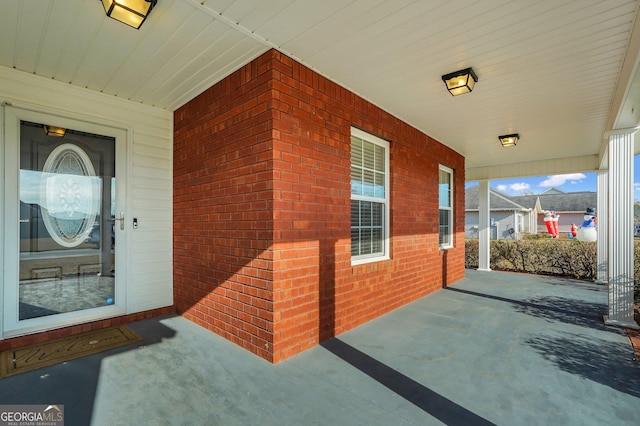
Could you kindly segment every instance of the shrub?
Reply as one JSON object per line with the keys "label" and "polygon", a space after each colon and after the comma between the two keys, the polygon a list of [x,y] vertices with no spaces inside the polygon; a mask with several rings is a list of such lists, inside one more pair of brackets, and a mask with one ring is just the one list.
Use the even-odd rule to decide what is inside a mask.
{"label": "shrub", "polygon": [[[597,277],[597,263],[596,242],[589,242],[565,239],[534,238],[527,238],[520,240],[490,240],[490,269],[516,272],[563,276],[583,280],[595,281]],[[478,239],[466,239],[465,244],[465,268],[478,268]],[[636,300],[640,300],[640,244],[635,244],[634,249],[634,284]]]}
{"label": "shrub", "polygon": [[466,239],[465,242],[465,268],[474,268],[472,269],[478,268],[479,264],[478,265],[479,257],[479,246],[478,239]]}
{"label": "shrub", "polygon": [[[490,245],[491,252],[490,265],[491,269],[518,272],[564,276],[586,280],[595,280],[597,276],[596,269],[597,263],[595,242],[585,242],[574,240],[535,239],[524,239],[522,240],[491,240]],[[465,243],[465,267],[471,268],[477,267],[478,259],[478,239],[468,239]],[[640,253],[637,257],[640,261]]]}

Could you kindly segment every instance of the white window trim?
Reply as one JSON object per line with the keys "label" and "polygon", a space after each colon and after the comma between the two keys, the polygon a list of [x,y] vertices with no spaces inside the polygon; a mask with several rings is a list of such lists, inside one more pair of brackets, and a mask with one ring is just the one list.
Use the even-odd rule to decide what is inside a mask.
{"label": "white window trim", "polygon": [[[450,225],[449,234],[450,238],[449,239],[450,242],[446,244],[439,244],[439,249],[449,249],[453,248],[454,244],[454,209],[455,205],[454,200],[454,171],[450,168],[443,165],[439,165],[439,172],[444,171],[450,175],[450,198],[451,206],[443,209],[440,205],[439,194],[438,197],[438,219],[439,217],[440,210],[449,210],[449,221]],[[438,237],[439,239],[440,225],[440,221],[438,221]],[[440,184],[439,175],[438,176],[438,185]]]}
{"label": "white window trim", "polygon": [[522,213],[516,213],[515,216],[515,231],[516,233],[520,233],[524,232],[524,217]]}
{"label": "white window trim", "polygon": [[372,197],[351,194],[350,200],[384,202],[383,241],[383,251],[382,255],[378,254],[374,254],[357,256],[352,256],[351,261],[352,266],[381,261],[390,260],[389,247],[390,201],[390,146],[389,142],[353,127],[351,129],[351,135],[360,138],[369,142],[380,146],[385,149],[385,195],[384,199]]}

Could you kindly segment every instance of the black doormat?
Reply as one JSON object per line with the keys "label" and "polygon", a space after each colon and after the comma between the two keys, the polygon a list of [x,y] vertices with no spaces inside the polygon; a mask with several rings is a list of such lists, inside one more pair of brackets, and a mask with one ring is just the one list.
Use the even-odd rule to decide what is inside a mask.
{"label": "black doormat", "polygon": [[130,344],[143,340],[126,325],[122,325],[85,333],[57,340],[10,350],[0,353],[0,378],[2,378],[56,364]]}

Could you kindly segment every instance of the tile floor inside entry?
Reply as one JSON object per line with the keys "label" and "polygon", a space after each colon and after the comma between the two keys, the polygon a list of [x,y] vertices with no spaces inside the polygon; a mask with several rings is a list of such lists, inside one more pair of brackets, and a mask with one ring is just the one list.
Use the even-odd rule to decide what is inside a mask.
{"label": "tile floor inside entry", "polygon": [[22,281],[19,286],[20,308],[20,320],[93,308],[113,304],[115,294],[114,281],[113,277],[86,274],[79,276],[64,277],[57,279],[50,279]]}

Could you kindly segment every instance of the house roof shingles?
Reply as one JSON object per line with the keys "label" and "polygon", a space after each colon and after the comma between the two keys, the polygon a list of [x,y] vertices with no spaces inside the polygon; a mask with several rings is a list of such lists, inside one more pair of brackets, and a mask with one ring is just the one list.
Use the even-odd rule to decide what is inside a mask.
{"label": "house roof shingles", "polygon": [[[492,211],[501,210],[524,210],[535,209],[537,200],[540,199],[540,206],[542,210],[552,210],[558,212],[585,212],[588,207],[596,208],[597,199],[597,192],[546,193],[534,195],[510,196],[497,190],[490,188],[490,207]],[[477,185],[465,189],[465,210],[479,210],[479,186]]]}
{"label": "house roof shingles", "polygon": [[597,204],[597,192],[573,192],[575,193],[555,194],[541,194],[539,197],[542,210],[552,210],[558,212],[586,212],[586,208],[590,207],[595,209]]}
{"label": "house roof shingles", "polygon": [[[528,210],[529,207],[523,206],[517,202],[512,200],[513,198],[506,195],[490,187],[490,204],[491,210]],[[479,210],[479,186],[474,186],[465,189],[465,210]]]}

